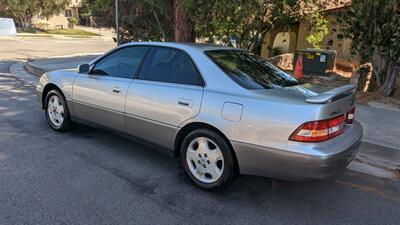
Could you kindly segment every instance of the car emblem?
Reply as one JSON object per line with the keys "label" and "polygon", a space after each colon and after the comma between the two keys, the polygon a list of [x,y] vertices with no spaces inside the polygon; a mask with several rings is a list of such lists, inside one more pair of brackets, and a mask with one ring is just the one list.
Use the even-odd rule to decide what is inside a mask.
{"label": "car emblem", "polygon": [[335,111],[334,111],[330,113],[330,116],[337,115],[341,113],[341,111],[339,110]]}

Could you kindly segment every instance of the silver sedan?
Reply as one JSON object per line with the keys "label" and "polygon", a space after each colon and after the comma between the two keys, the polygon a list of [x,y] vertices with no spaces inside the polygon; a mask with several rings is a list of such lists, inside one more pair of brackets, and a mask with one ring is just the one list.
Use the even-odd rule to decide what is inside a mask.
{"label": "silver sedan", "polygon": [[88,64],[82,64],[75,70],[61,70],[49,72],[42,76],[37,87],[37,98],[45,112],[48,123],[54,130],[62,132],[71,130],[75,122],[81,122],[119,131],[159,146],[179,158],[186,176],[198,187],[209,190],[221,188],[232,182],[238,173],[265,176],[297,181],[321,179],[331,176],[346,167],[356,154],[362,135],[362,126],[354,120],[355,106],[354,86],[350,85],[322,92],[308,84],[304,84],[259,57],[240,49],[210,45],[148,42],[126,44],[112,50]]}

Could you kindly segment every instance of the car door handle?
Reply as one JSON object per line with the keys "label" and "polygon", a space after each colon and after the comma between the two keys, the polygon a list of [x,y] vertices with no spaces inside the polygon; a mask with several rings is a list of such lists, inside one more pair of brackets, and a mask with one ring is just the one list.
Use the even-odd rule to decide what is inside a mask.
{"label": "car door handle", "polygon": [[120,88],[116,87],[114,88],[113,89],[113,93],[120,93],[122,90]]}
{"label": "car door handle", "polygon": [[186,106],[189,106],[191,104],[191,100],[189,99],[180,98],[179,100],[178,98],[178,104]]}

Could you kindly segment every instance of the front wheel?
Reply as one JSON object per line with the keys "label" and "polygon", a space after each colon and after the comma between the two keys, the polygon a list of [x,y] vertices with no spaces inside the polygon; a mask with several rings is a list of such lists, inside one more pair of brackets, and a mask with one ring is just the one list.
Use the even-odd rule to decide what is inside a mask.
{"label": "front wheel", "polygon": [[62,131],[67,131],[71,129],[73,125],[71,119],[70,121],[70,116],[67,104],[63,96],[59,91],[55,90],[52,90],[47,93],[46,97],[45,106],[45,113],[47,121],[51,128],[57,131],[64,132]]}
{"label": "front wheel", "polygon": [[204,129],[199,129],[188,134],[185,138],[181,147],[180,160],[186,176],[197,186],[206,190],[214,190],[222,188],[226,186],[232,182],[236,176],[234,168],[234,161],[232,153],[226,141],[218,134],[212,130]]}

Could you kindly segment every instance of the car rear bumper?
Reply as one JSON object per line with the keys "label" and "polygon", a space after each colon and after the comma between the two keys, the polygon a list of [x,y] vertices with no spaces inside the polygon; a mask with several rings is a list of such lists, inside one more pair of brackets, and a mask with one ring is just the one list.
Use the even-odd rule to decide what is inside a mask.
{"label": "car rear bumper", "polygon": [[361,141],[362,133],[362,126],[356,120],[353,125],[347,127],[343,134],[329,141],[317,143],[305,143],[289,141],[286,150],[275,149],[238,142],[232,142],[232,144],[238,160],[240,171],[243,174],[256,175],[283,179],[297,181],[328,178],[344,169],[352,160],[356,154]]}

